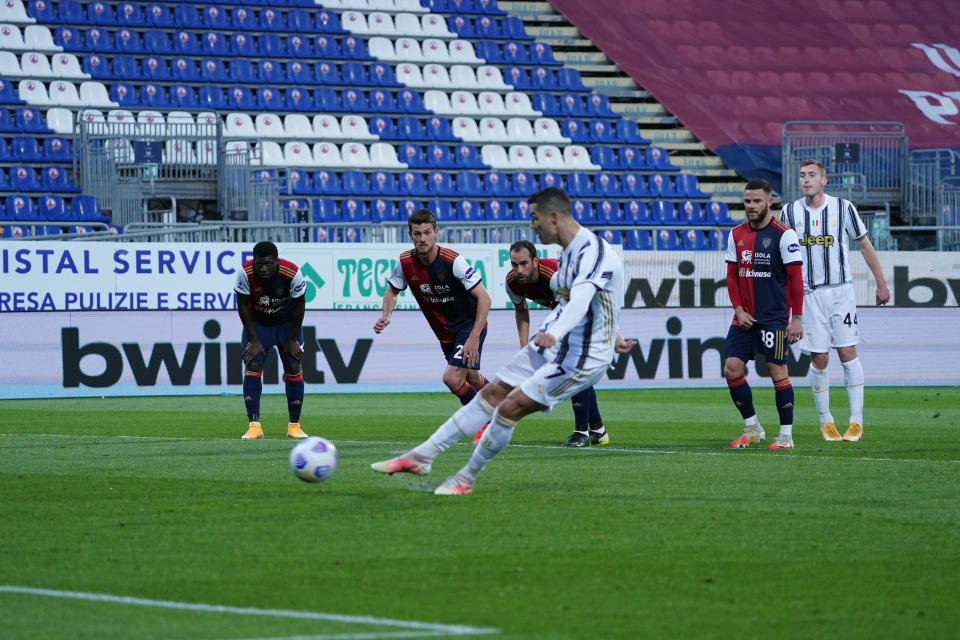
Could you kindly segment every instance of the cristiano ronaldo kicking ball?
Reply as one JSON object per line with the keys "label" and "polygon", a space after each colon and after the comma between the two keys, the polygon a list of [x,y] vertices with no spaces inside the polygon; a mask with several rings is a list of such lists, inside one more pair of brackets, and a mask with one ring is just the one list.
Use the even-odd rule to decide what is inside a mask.
{"label": "cristiano ronaldo kicking ball", "polygon": [[313,483],[325,480],[335,471],[338,461],[338,453],[334,444],[325,438],[315,436],[304,439],[298,442],[290,452],[289,461],[292,471],[300,480]]}

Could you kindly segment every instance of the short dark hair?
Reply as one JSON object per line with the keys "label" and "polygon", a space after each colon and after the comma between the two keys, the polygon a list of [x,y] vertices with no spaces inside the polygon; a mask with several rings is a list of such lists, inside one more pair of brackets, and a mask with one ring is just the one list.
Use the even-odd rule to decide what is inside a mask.
{"label": "short dark hair", "polygon": [[253,248],[253,257],[256,258],[271,257],[278,258],[278,248],[274,243],[267,241],[260,241]]}
{"label": "short dark hair", "polygon": [[773,189],[770,183],[766,180],[762,178],[756,178],[749,181],[744,188],[745,191],[750,190],[763,190],[768,196],[772,194]]}
{"label": "short dark hair", "polygon": [[536,258],[537,254],[536,249],[532,242],[528,240],[520,240],[515,242],[510,246],[509,250],[511,253],[523,249],[527,250],[531,258]]}
{"label": "short dark hair", "polygon": [[569,197],[562,189],[555,187],[549,187],[530,195],[527,202],[531,205],[536,205],[540,212],[555,211],[561,214],[572,217],[571,201]]}
{"label": "short dark hair", "polygon": [[421,208],[413,212],[408,219],[408,229],[412,231],[412,226],[418,224],[431,224],[436,227],[436,219],[433,213],[429,209]]}

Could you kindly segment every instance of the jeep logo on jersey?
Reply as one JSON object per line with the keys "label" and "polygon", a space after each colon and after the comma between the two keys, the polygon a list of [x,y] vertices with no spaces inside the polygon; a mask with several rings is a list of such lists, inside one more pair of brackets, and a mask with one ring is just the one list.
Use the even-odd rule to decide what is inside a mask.
{"label": "jeep logo on jersey", "polygon": [[752,263],[753,254],[751,250],[743,250],[741,253],[741,261],[745,263]]}
{"label": "jeep logo on jersey", "polygon": [[798,243],[802,246],[820,246],[829,247],[835,244],[836,240],[834,236],[830,235],[819,235],[815,236],[805,233],[800,238]]}

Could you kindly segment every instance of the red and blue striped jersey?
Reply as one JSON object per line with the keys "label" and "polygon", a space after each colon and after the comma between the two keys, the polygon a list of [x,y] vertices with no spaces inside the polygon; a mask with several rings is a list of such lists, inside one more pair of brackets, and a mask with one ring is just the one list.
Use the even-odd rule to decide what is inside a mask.
{"label": "red and blue striped jersey", "polygon": [[[762,324],[784,324],[788,321],[787,282],[786,264],[803,263],[797,236],[794,230],[782,222],[773,218],[763,229],[754,229],[748,221],[733,228],[728,235],[725,259],[728,264],[737,265],[736,292],[731,292],[731,299],[735,301],[737,292],[743,308]],[[734,324],[739,324],[734,316]]]}
{"label": "red and blue striped jersey", "polygon": [[528,299],[544,307],[552,309],[559,303],[555,289],[551,285],[551,280],[558,269],[558,259],[540,258],[538,262],[538,280],[533,283],[520,284],[516,269],[511,269],[506,276],[506,284],[508,296],[514,305],[519,305]]}
{"label": "red and blue striped jersey", "polygon": [[255,322],[265,325],[276,325],[290,320],[293,299],[304,296],[306,290],[306,284],[297,265],[284,259],[279,259],[277,272],[270,282],[262,282],[256,275],[253,268],[253,259],[244,262],[238,274],[234,289],[236,293],[249,296],[248,305],[252,312]]}
{"label": "red and blue striped jersey", "polygon": [[423,313],[440,342],[447,343],[452,342],[459,331],[466,327],[471,329],[476,318],[477,300],[469,291],[481,284],[482,279],[479,273],[471,267],[463,256],[448,248],[440,247],[437,256],[428,266],[422,263],[413,249],[404,252],[388,280],[389,285],[399,292],[409,286]]}

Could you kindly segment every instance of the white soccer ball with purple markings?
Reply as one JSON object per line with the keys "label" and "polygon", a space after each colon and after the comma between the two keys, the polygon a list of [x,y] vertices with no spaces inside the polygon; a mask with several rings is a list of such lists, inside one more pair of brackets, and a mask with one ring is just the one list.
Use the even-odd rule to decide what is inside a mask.
{"label": "white soccer ball with purple markings", "polygon": [[325,438],[313,436],[300,441],[294,446],[290,453],[289,460],[292,471],[300,480],[313,483],[325,480],[335,471],[338,461],[338,453],[334,444]]}

